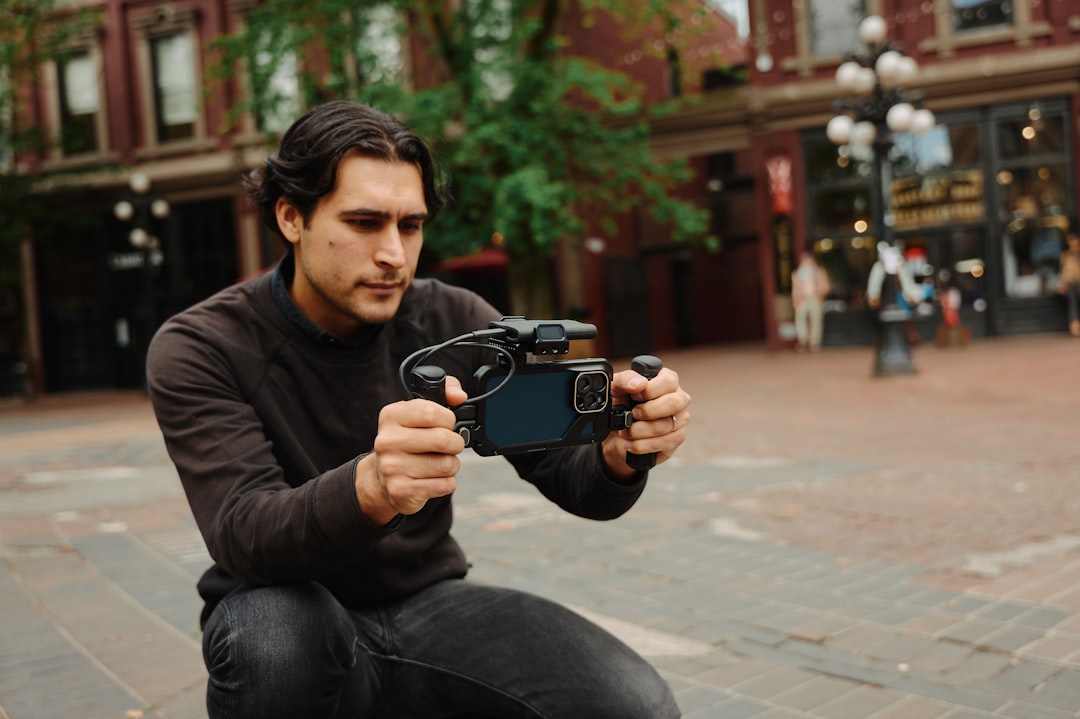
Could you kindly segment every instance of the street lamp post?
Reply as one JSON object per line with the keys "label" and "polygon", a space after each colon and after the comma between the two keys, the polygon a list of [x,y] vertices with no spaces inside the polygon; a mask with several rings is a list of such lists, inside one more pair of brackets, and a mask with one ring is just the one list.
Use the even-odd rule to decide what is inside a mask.
{"label": "street lamp post", "polygon": [[[852,95],[849,99],[838,100],[834,107],[837,114],[827,124],[826,133],[832,143],[848,147],[852,154],[868,149],[872,152],[873,182],[871,204],[874,231],[884,254],[896,255],[892,230],[894,219],[890,204],[891,169],[889,155],[894,146],[893,133],[923,134],[934,127],[936,121],[931,111],[919,107],[921,97],[907,89],[919,73],[917,63],[898,46],[886,39],[886,21],[879,16],[867,16],[859,26],[859,35],[865,46],[865,51],[848,54],[836,72],[836,81],[841,90]],[[884,265],[876,329],[874,374],[879,375],[914,373],[915,367],[904,324],[912,313],[898,304],[900,269],[894,261],[884,262],[879,251],[879,261]]]}
{"label": "street lamp post", "polygon": [[115,217],[122,222],[132,222],[132,227],[128,234],[129,244],[139,253],[142,282],[144,325],[142,348],[144,354],[155,329],[156,313],[153,282],[156,268],[163,260],[160,240],[153,232],[153,220],[165,220],[171,209],[166,199],[150,195],[151,181],[145,173],[135,171],[129,178],[130,196],[115,203],[113,210]]}

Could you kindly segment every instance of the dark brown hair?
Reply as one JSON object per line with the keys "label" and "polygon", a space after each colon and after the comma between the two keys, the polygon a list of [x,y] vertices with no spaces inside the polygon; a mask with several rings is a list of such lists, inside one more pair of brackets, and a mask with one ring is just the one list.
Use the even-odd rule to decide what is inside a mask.
{"label": "dark brown hair", "polygon": [[306,223],[321,198],[334,190],[341,159],[351,152],[374,159],[415,164],[420,169],[428,218],[433,219],[445,203],[445,191],[430,148],[418,135],[393,116],[360,103],[348,101],[331,101],[315,108],[296,120],[283,135],[277,155],[267,159],[264,167],[251,172],[245,179],[248,195],[259,209],[260,217],[267,227],[280,235],[275,214],[277,200],[283,196],[297,208]]}

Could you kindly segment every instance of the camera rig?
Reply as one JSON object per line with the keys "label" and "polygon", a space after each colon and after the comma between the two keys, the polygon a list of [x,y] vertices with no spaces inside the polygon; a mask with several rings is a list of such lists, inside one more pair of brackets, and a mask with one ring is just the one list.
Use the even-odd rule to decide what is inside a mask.
{"label": "camera rig", "polygon": [[[508,316],[492,322],[486,330],[478,330],[414,352],[399,365],[399,377],[409,396],[427,399],[446,405],[445,392],[446,371],[430,362],[437,353],[457,347],[483,348],[497,353],[497,364],[479,367],[473,377],[484,390],[487,383],[495,383],[490,388],[452,408],[457,418],[454,430],[480,455],[505,454],[601,441],[609,432],[627,428],[634,422],[630,407],[611,403],[611,367],[605,359],[561,360],[557,358],[568,354],[571,341],[595,338],[598,331],[594,325],[571,320],[530,320],[520,316]],[[495,435],[506,432],[505,421],[489,420],[487,402],[497,403],[519,399],[520,392],[512,391],[495,401],[491,399],[508,388],[515,376],[523,377],[517,384],[524,384],[526,374],[535,386],[532,395],[523,400],[529,403],[549,404],[553,401],[547,389],[563,382],[568,382],[572,390],[564,408],[575,415],[574,427],[558,437],[538,436],[500,442]],[[647,355],[634,358],[631,368],[648,378],[655,377],[662,365],[659,359]],[[655,455],[627,454],[627,462],[639,469],[649,469],[655,462]],[[523,407],[521,413],[523,426],[528,424],[533,407]],[[553,400],[562,408],[562,400],[557,397]]]}

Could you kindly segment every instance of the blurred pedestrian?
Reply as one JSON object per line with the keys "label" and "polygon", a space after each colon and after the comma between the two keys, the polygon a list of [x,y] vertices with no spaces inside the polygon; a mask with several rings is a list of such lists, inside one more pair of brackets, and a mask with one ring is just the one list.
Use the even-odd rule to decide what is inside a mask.
{"label": "blurred pedestrian", "polygon": [[800,256],[799,264],[792,274],[792,301],[794,309],[797,349],[802,350],[816,351],[820,349],[823,332],[824,301],[830,290],[830,285],[827,273],[816,261],[812,253],[804,251]]}
{"label": "blurred pedestrian", "polygon": [[1068,326],[1071,336],[1080,336],[1080,238],[1075,231],[1070,231],[1067,237],[1067,249],[1061,254],[1059,264],[1060,270],[1058,291],[1065,296],[1067,305]]}

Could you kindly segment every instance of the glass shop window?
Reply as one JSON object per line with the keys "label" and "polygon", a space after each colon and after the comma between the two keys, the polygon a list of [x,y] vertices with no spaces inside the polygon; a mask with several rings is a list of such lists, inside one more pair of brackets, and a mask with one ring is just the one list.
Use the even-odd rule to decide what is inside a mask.
{"label": "glass shop window", "polygon": [[891,202],[897,231],[931,228],[937,226],[952,226],[983,221],[985,217],[984,174],[980,164],[980,129],[977,123],[939,123],[931,132],[920,136],[904,133],[896,135],[892,157],[893,179],[891,187]]}
{"label": "glass shop window", "polygon": [[1013,25],[1013,11],[1012,7],[1014,0],[952,0],[954,30],[958,32],[987,28]]}
{"label": "glass shop window", "polygon": [[867,276],[876,256],[871,200],[872,188],[872,167],[866,159],[851,155],[846,148],[838,148],[822,136],[810,136],[804,144],[804,150],[809,221],[809,239],[819,263],[828,273],[830,280],[830,293],[825,303],[826,311],[840,311],[866,306],[865,293]]}
{"label": "glass shop window", "polygon": [[812,231],[816,234],[850,234],[874,231],[870,216],[871,210],[870,187],[865,187],[851,188],[821,189],[812,193],[811,208],[813,219]]}
{"label": "glass shop window", "polygon": [[151,40],[155,102],[155,115],[158,143],[195,138],[198,107],[197,84],[195,75],[194,44],[192,35],[186,32],[156,37]]}
{"label": "glass shop window", "polygon": [[1068,178],[1068,165],[1061,162],[1030,168],[1001,169],[996,177],[1002,197],[1005,223],[1003,246],[1003,263],[1006,294],[1012,297],[1031,297],[1049,295],[1056,293],[1060,254],[1065,250],[1065,237],[1069,227],[1068,213],[1072,210],[1067,196]]}
{"label": "glass shop window", "polygon": [[1002,261],[1005,294],[1015,298],[1048,296],[1056,293],[1060,254],[1064,249],[1071,216],[1075,215],[1075,201],[1071,187],[1070,149],[1066,131],[1067,121],[1065,108],[1044,109],[1033,103],[1026,111],[996,121],[998,165],[994,179],[1000,200],[999,215],[1003,224]]}
{"label": "glass shop window", "polygon": [[867,307],[866,297],[867,279],[877,256],[875,240],[872,236],[858,236],[843,238],[822,238],[813,243],[814,254],[818,264],[824,268],[829,276],[830,290],[824,305],[826,311],[840,311]]}
{"label": "glass shop window", "polygon": [[1060,115],[1047,117],[1042,110],[1036,106],[1032,106],[1025,117],[1005,120],[998,123],[999,155],[1003,161],[1064,153],[1066,149],[1066,141],[1065,118]]}
{"label": "glass shop window", "polygon": [[100,98],[96,63],[90,53],[85,51],[67,54],[57,59],[56,66],[60,113],[60,142],[62,154],[68,156],[98,151],[97,126]]}

